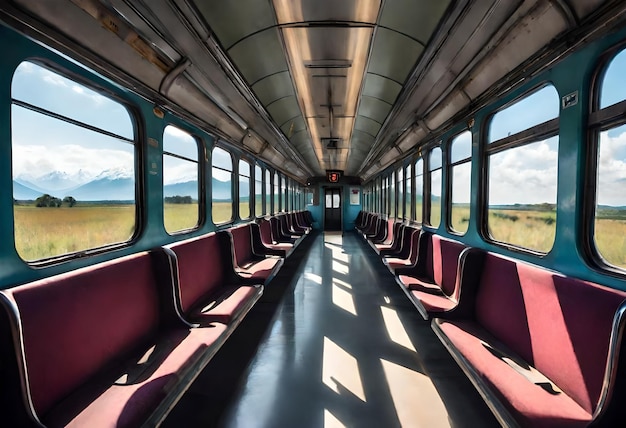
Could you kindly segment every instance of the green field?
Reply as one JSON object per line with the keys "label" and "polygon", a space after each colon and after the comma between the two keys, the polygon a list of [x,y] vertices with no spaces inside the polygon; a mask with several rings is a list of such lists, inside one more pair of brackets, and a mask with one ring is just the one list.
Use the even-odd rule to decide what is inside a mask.
{"label": "green field", "polygon": [[[73,207],[49,208],[37,208],[33,206],[19,205],[14,206],[15,220],[15,239],[17,252],[24,260],[36,260],[127,241],[133,235],[135,228],[135,206],[131,204],[109,205],[99,205],[94,204]],[[556,228],[556,215],[554,211],[511,209],[490,209],[489,213],[488,226],[490,234],[494,240],[542,252],[549,252],[553,246]],[[626,268],[626,210],[607,210],[599,209],[595,222],[595,245],[602,257],[610,264]],[[198,222],[198,204],[164,204],[165,229],[170,233],[195,227]],[[469,219],[469,207],[455,204],[452,211],[452,226],[459,231],[466,230]],[[231,204],[227,202],[212,202],[214,223],[229,221],[232,216]],[[439,207],[433,207],[433,223],[438,220]],[[240,209],[246,212],[248,205],[246,201]]]}

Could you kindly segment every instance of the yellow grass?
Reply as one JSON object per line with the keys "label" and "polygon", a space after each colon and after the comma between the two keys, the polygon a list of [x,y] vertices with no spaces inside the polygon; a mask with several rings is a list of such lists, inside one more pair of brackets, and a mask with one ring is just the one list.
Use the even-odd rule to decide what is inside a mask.
{"label": "yellow grass", "polygon": [[608,263],[620,267],[626,267],[626,220],[600,219],[596,219],[595,224],[595,242],[597,250]]}
{"label": "yellow grass", "polygon": [[223,223],[231,220],[233,215],[232,210],[232,206],[231,202],[218,202],[212,201],[212,217],[215,224]]}
{"label": "yellow grass", "polygon": [[33,206],[14,206],[15,226],[15,240],[17,253],[25,260],[35,260],[99,247],[107,245],[126,241],[133,235],[135,228],[135,205],[119,205],[117,206],[96,206],[49,208],[37,208]]}
{"label": "yellow grass", "polygon": [[550,220],[554,221],[555,217],[555,212],[504,210],[491,209],[489,210],[488,225],[488,229],[491,236],[494,240],[545,253],[549,252],[553,245],[555,237],[556,227],[556,222],[549,224]]}
{"label": "yellow grass", "polygon": [[164,225],[167,232],[170,233],[193,228],[198,225],[199,218],[198,203],[186,204],[174,204],[164,203]]}

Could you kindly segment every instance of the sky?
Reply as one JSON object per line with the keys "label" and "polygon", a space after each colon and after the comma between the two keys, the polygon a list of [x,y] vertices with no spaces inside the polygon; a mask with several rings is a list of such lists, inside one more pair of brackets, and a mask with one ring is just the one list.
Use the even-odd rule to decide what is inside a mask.
{"label": "sky", "polygon": [[[124,171],[132,177],[134,166],[134,147],[125,140],[134,138],[134,126],[130,114],[121,104],[33,63],[25,62],[18,67],[13,77],[12,95],[15,99],[36,105],[109,132],[121,138],[108,136],[43,115],[15,105],[12,107],[13,169],[14,178],[34,180],[55,171],[81,176],[85,181],[109,170]],[[490,204],[537,203],[556,201],[556,163],[558,147],[557,137],[490,155]],[[547,85],[533,94],[495,114],[489,128],[489,140],[494,141],[558,116],[560,101],[555,89]],[[601,134],[598,180],[600,184],[597,203],[609,205],[626,205],[626,193],[620,191],[626,179],[626,126]],[[189,134],[173,126],[167,126],[164,135],[164,149],[190,160],[167,157],[164,163],[164,185],[197,179],[198,144]],[[626,50],[612,60],[604,76],[600,94],[600,105],[604,107],[626,99]],[[453,145],[451,154],[453,161],[465,158],[471,149],[468,133],[460,135]],[[468,187],[460,185],[468,171],[461,168],[456,173],[454,192],[455,202],[469,202]],[[232,170],[232,160],[226,151],[218,148],[213,151],[213,165]],[[229,173],[215,169],[214,178],[223,181],[229,180]]]}

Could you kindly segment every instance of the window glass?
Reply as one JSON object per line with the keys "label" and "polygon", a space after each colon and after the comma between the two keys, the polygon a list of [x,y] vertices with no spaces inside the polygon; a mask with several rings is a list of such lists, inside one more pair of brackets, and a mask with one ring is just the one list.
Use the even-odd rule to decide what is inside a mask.
{"label": "window glass", "polygon": [[438,146],[431,150],[429,159],[430,181],[430,191],[429,195],[430,215],[429,224],[434,227],[438,227],[441,221],[441,200],[442,178],[442,161],[441,150]]}
{"label": "window glass", "polygon": [[397,215],[398,218],[403,218],[404,212],[403,214],[404,201],[403,197],[405,196],[403,192],[404,188],[403,169],[401,168],[397,170],[396,175],[397,187],[396,185],[397,191],[397,208],[398,206]]}
{"label": "window glass", "polygon": [[281,195],[279,200],[280,204],[280,211],[283,212],[286,210],[287,193],[286,186],[286,179],[284,175],[280,174],[280,183]]}
{"label": "window glass", "polygon": [[626,85],[624,85],[624,76],[626,76],[626,50],[623,50],[611,60],[603,77],[599,99],[600,103],[600,108],[604,108],[620,102],[626,100]]}
{"label": "window glass", "polygon": [[396,208],[397,206],[396,191],[395,174],[393,171],[388,178],[390,184],[389,209],[388,213],[390,217],[396,217]]}
{"label": "window glass", "polygon": [[422,223],[423,219],[423,170],[424,168],[423,163],[423,159],[419,158],[416,162],[414,167],[415,187],[415,215],[414,220],[419,223]]}
{"label": "window glass", "polygon": [[163,140],[163,192],[164,226],[167,232],[171,233],[196,227],[199,222],[199,156],[197,140],[188,133],[168,124],[164,131]]}
{"label": "window glass", "polygon": [[267,215],[271,213],[272,190],[271,181],[271,174],[269,170],[265,168],[265,204],[263,214]]}
{"label": "window glass", "polygon": [[273,192],[273,213],[277,213],[280,211],[279,198],[280,189],[279,186],[279,177],[278,173],[274,173]]}
{"label": "window glass", "polygon": [[[552,135],[538,136],[533,140],[523,140],[517,144],[512,140],[510,146],[499,147],[496,143],[487,149],[489,170],[488,213],[487,223],[489,236],[496,241],[506,243],[544,253],[549,252],[553,245],[556,231],[556,202],[557,186],[558,140],[557,130],[552,130]],[[559,114],[559,96],[553,86],[548,85],[494,115],[490,126],[491,130],[498,129],[512,129],[516,132],[520,132],[528,128],[554,118]],[[493,138],[502,138],[492,132],[489,143],[494,143]]]}
{"label": "window glass", "polygon": [[404,219],[411,219],[411,185],[410,168],[408,165],[405,170],[405,210]]}
{"label": "window glass", "polygon": [[233,214],[232,206],[233,202],[232,191],[233,161],[229,152],[219,147],[214,147],[212,155],[212,211],[213,221],[215,224],[227,222],[232,220]]}
{"label": "window glass", "polygon": [[31,62],[24,62],[16,68],[12,81],[11,136],[15,247],[20,256],[29,262],[87,250],[127,241],[136,233],[136,213],[135,146],[133,122],[129,113],[123,105],[57,73]]}
{"label": "window glass", "polygon": [[239,213],[241,219],[245,219],[250,218],[251,214],[250,188],[250,184],[251,180],[250,175],[251,168],[249,163],[244,160],[240,160],[238,165],[239,169]]}
{"label": "window glass", "polygon": [[263,189],[263,171],[259,165],[255,165],[255,215],[260,217],[263,213],[263,199],[262,195]]}
{"label": "window glass", "polygon": [[451,208],[450,217],[450,225],[451,229],[462,234],[468,230],[470,214],[471,170],[471,153],[472,137],[470,131],[465,131],[454,138],[451,142],[450,151],[451,165],[450,172],[451,170],[450,178],[452,182]]}
{"label": "window glass", "polygon": [[488,228],[490,236],[497,241],[504,242],[545,253],[551,249],[554,241],[556,228],[556,210],[558,135],[543,140],[498,152],[489,156]]}
{"label": "window glass", "polygon": [[558,117],[559,115],[559,96],[554,86],[549,85],[540,89],[498,112],[494,114],[489,129],[489,142],[493,142],[525,130]]}

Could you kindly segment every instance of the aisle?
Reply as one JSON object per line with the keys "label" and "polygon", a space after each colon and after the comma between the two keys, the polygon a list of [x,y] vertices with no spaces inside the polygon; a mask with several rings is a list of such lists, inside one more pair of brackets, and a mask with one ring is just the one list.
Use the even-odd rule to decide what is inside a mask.
{"label": "aisle", "polygon": [[348,233],[343,236],[339,234],[321,234],[316,237],[293,285],[293,292],[287,290],[264,339],[241,382],[241,387],[220,422],[223,427],[412,427],[477,427],[498,426],[477,393],[399,288],[377,257],[355,234]]}

